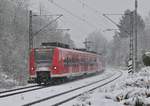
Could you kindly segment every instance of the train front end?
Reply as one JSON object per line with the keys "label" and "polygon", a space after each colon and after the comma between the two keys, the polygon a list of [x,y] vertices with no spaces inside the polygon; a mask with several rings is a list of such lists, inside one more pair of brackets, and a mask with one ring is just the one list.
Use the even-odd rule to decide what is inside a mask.
{"label": "train front end", "polygon": [[51,79],[51,70],[52,72],[51,68],[53,57],[54,49],[52,48],[47,48],[49,49],[44,48],[40,49],[39,48],[37,49],[33,49],[30,54],[30,62],[29,67],[30,81],[31,81],[35,82],[39,84],[44,83],[48,83]]}

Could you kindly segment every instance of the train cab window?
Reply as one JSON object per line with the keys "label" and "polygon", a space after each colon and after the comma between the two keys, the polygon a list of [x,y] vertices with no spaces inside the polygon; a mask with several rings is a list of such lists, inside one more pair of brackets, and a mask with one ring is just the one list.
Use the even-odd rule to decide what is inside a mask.
{"label": "train cab window", "polygon": [[53,49],[44,49],[40,50],[39,49],[35,50],[35,60],[37,64],[45,63],[49,63],[49,65],[52,61],[53,53]]}

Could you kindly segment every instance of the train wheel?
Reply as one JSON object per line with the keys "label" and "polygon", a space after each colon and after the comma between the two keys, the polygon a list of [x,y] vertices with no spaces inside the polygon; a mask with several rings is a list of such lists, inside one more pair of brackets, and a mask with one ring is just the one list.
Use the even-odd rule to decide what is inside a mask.
{"label": "train wheel", "polygon": [[36,82],[39,84],[37,85],[42,85],[42,83],[40,82]]}
{"label": "train wheel", "polygon": [[44,86],[48,86],[52,84],[52,82],[50,81],[44,81]]}
{"label": "train wheel", "polygon": [[44,86],[47,86],[49,84],[46,82],[44,82]]}
{"label": "train wheel", "polygon": [[60,84],[62,83],[62,79],[57,79],[57,82],[55,83]]}
{"label": "train wheel", "polygon": [[62,80],[62,83],[64,83],[68,81],[68,80],[65,76]]}

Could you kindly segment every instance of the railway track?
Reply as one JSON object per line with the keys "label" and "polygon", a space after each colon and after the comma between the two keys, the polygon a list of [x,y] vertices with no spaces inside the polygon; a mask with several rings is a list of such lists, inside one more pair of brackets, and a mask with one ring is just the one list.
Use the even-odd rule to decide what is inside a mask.
{"label": "railway track", "polygon": [[24,87],[10,90],[0,92],[0,98],[2,98],[15,95],[23,93],[32,91],[37,90],[44,88],[46,88],[44,86],[34,85],[32,86]]}
{"label": "railway track", "polygon": [[[45,86],[36,85],[32,85],[32,86],[23,87],[9,90],[3,91],[0,92],[0,98],[8,97],[11,96],[19,94],[28,92],[41,89],[48,87],[52,86],[51,85]],[[71,81],[67,81],[67,83],[74,82],[75,80],[69,80]],[[82,77],[78,79],[77,80],[79,80],[84,79]],[[86,76],[86,78],[87,78],[87,77]],[[54,85],[55,85],[55,84],[54,83]]]}
{"label": "railway track", "polygon": [[57,106],[67,102],[81,95],[86,92],[92,91],[105,85],[112,82],[122,76],[122,72],[117,73],[119,74],[114,74],[103,79],[96,81],[80,87],[74,88],[70,90],[60,93],[58,93],[58,94],[43,98],[29,103],[22,105],[25,106],[29,106],[34,105],[45,106],[46,104],[52,106]]}
{"label": "railway track", "polygon": [[2,91],[0,93],[1,94],[14,91],[20,90],[28,88],[30,88],[38,86],[39,85],[34,85],[30,86],[24,87],[13,89]]}
{"label": "railway track", "polygon": [[[23,87],[9,90],[3,91],[0,92],[0,98],[8,97],[11,96],[19,94],[28,92],[41,89],[48,87],[52,86],[51,85],[45,86],[36,85],[32,85],[32,86]],[[66,83],[74,82],[74,81],[83,79],[82,76],[81,78],[74,80],[67,81]],[[84,78],[90,77],[88,76]],[[55,84],[54,83],[54,85],[55,85]],[[59,85],[59,84],[58,83],[58,85]]]}

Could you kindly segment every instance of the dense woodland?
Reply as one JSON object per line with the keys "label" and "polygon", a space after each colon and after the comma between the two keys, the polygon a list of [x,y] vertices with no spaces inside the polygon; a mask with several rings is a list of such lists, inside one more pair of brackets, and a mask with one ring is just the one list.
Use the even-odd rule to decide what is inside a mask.
{"label": "dense woodland", "polygon": [[[28,0],[0,0],[0,72],[6,74],[11,78],[19,82],[19,84],[26,84],[28,77],[28,48],[29,16],[29,4]],[[127,29],[128,31],[130,28],[129,18],[125,14],[121,19],[119,24],[120,26],[119,30],[121,31],[115,33],[112,41],[108,42],[105,37],[101,34],[101,31],[96,31],[92,32],[88,35],[87,36],[86,40],[92,41],[88,48],[92,51],[95,51],[104,55],[107,60],[108,64],[120,66],[126,66],[127,61],[129,56],[129,37],[122,29],[122,27]],[[71,48],[75,48],[75,46],[74,42],[71,38],[71,34],[56,30],[59,24],[58,21],[54,22],[41,32],[34,37],[34,47],[39,47],[41,43],[41,42],[45,42],[56,41],[65,43],[70,44]],[[139,14],[138,17],[138,52],[139,62],[141,56],[144,51],[150,50],[150,13],[144,20]],[[50,21],[54,19],[54,17],[36,17],[34,18],[33,19],[33,32],[37,32],[40,29],[46,24]],[[130,10],[126,10],[125,13],[130,12]],[[37,13],[32,13],[35,14]]]}
{"label": "dense woodland", "polygon": [[[89,34],[87,38],[88,40],[92,41],[90,49],[91,49],[98,52],[102,54],[106,57],[106,60],[109,65],[118,66],[127,66],[129,58],[129,51],[130,37],[128,33],[130,33],[131,27],[131,23],[130,16],[125,14],[130,14],[131,12],[130,10],[126,10],[124,13],[124,14],[120,19],[120,21],[118,25],[119,30],[117,31],[114,30],[114,34],[113,39],[109,42],[107,41],[105,37],[104,38],[100,31],[96,31],[92,33]],[[137,22],[138,37],[137,35],[138,41],[138,61],[140,66],[142,66],[143,65],[142,60],[142,56],[145,51],[149,51],[150,49],[150,14],[144,19],[138,14],[137,20],[138,24]],[[133,33],[134,31],[134,26],[133,28]],[[134,12],[133,13],[134,15]],[[133,19],[134,21],[134,18]],[[133,34],[134,36],[134,33]]]}
{"label": "dense woodland", "polygon": [[[124,14],[122,17],[120,20],[119,25],[119,32],[115,32],[113,39],[110,43],[109,41],[109,57],[110,55],[108,62],[113,65],[123,66],[127,66],[127,62],[129,58],[129,43],[130,39],[128,34],[123,30],[125,30],[130,33],[131,26],[130,21],[130,17],[126,15],[124,15],[128,13],[132,12],[130,10],[126,10],[124,13]],[[145,51],[149,51],[150,49],[150,25],[149,27],[150,19],[150,13],[144,20],[138,13],[137,22],[138,22],[137,25],[138,34],[137,36],[138,44],[137,42],[138,48],[138,59],[139,65],[143,65],[142,60],[142,56]],[[133,34],[134,36],[134,33]]]}
{"label": "dense woodland", "polygon": [[[15,80],[21,82],[18,84],[24,84],[27,82],[28,76],[28,47],[29,19],[28,0],[0,0],[0,72],[2,72],[9,76],[11,78]],[[49,42],[53,41],[54,42],[56,41],[65,43],[70,45],[71,48],[74,48],[74,43],[71,39],[70,34],[64,32],[56,29],[58,25],[57,21],[51,24],[46,28],[35,36],[34,37],[34,47],[38,47],[40,46],[42,42]],[[53,17],[44,17],[40,16],[38,17],[34,17],[33,20],[33,33],[35,33],[41,29],[44,26],[54,19]],[[32,12],[34,13],[32,14],[38,14],[36,13]]]}

